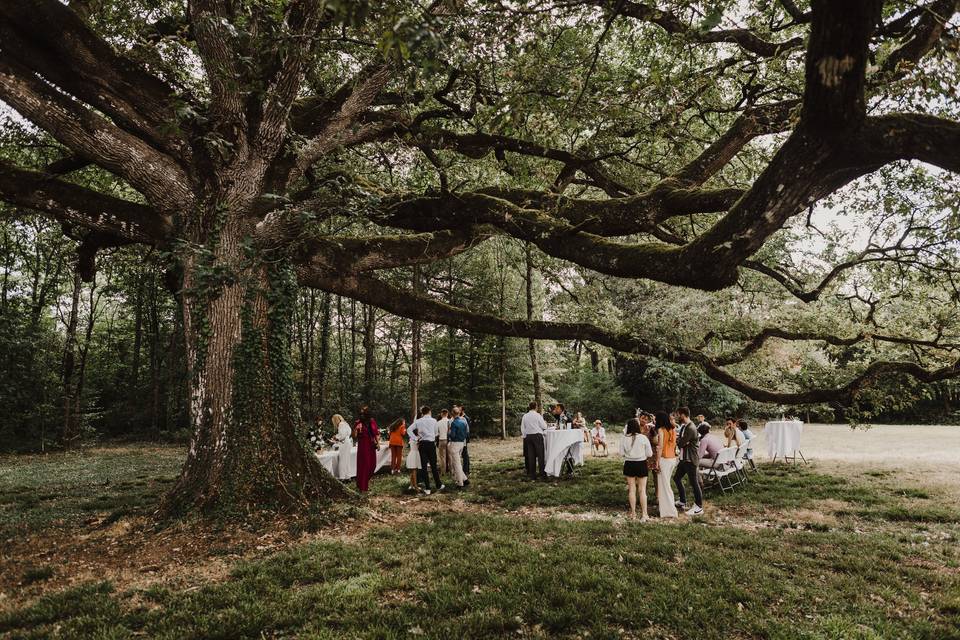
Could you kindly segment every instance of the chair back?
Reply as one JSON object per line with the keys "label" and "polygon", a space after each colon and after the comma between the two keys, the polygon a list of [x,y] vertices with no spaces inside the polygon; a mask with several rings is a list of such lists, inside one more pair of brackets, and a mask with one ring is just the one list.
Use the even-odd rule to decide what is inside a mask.
{"label": "chair back", "polygon": [[721,449],[717,454],[716,459],[716,464],[717,466],[729,464],[733,462],[735,458],[737,449],[736,447],[729,447]]}

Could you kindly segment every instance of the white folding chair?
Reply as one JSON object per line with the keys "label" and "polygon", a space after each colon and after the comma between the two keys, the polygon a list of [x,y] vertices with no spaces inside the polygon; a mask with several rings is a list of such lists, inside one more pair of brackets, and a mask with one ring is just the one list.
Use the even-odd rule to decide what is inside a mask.
{"label": "white folding chair", "polygon": [[747,480],[745,458],[747,447],[747,441],[744,441],[744,443],[738,446],[734,457],[733,466],[738,478],[738,482],[746,484]]}
{"label": "white folding chair", "polygon": [[716,472],[717,482],[720,487],[722,492],[731,491],[740,484],[735,465],[736,447],[727,447],[719,451],[716,457],[716,465],[718,468]]}
{"label": "white folding chair", "polygon": [[[703,480],[702,484],[706,487],[716,485],[720,487],[722,492],[732,490],[734,485],[730,483],[729,476],[732,471],[730,466],[734,459],[735,450],[733,448],[721,449],[714,458],[701,461],[703,463],[708,463],[708,465],[701,464],[700,470]],[[727,480],[726,485],[723,479]]]}

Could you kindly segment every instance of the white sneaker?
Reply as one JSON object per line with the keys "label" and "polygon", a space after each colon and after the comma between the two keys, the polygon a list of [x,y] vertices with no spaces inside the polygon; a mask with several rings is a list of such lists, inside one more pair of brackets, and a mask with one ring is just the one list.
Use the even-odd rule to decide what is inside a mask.
{"label": "white sneaker", "polygon": [[425,495],[429,495],[431,494],[431,490],[429,489],[424,489],[424,493]]}
{"label": "white sneaker", "polygon": [[445,490],[445,484],[443,484],[436,490],[439,492]]}
{"label": "white sneaker", "polygon": [[695,506],[687,511],[686,510],[686,515],[691,516],[696,516],[704,514],[704,509],[699,506]]}

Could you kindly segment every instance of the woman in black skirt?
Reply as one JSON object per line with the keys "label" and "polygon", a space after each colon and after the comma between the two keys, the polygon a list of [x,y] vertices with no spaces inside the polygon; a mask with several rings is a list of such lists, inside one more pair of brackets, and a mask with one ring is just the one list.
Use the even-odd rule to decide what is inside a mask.
{"label": "woman in black skirt", "polygon": [[641,505],[642,522],[649,520],[647,509],[646,483],[648,474],[647,459],[654,454],[648,438],[641,434],[641,425],[636,417],[627,422],[624,434],[621,440],[621,452],[624,458],[623,473],[626,479],[628,491],[628,500],[631,518],[636,519],[636,508],[637,496],[639,493]]}

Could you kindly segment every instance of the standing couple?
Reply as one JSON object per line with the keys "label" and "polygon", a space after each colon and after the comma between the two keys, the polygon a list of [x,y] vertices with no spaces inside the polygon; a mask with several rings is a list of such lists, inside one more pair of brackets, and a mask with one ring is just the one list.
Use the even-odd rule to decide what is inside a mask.
{"label": "standing couple", "polygon": [[[628,502],[631,517],[636,518],[636,504],[639,497],[643,522],[648,519],[646,487],[648,476],[653,473],[659,516],[663,518],[677,517],[679,509],[686,509],[686,495],[683,478],[688,479],[694,494],[695,505],[686,511],[686,515],[695,516],[703,514],[703,497],[698,475],[699,455],[699,432],[690,419],[689,409],[680,406],[673,416],[660,411],[656,416],[654,424],[649,424],[650,414],[644,413],[628,422],[621,440],[621,452],[624,458],[623,473],[628,487]],[[675,502],[670,480],[676,483],[679,499]]]}

